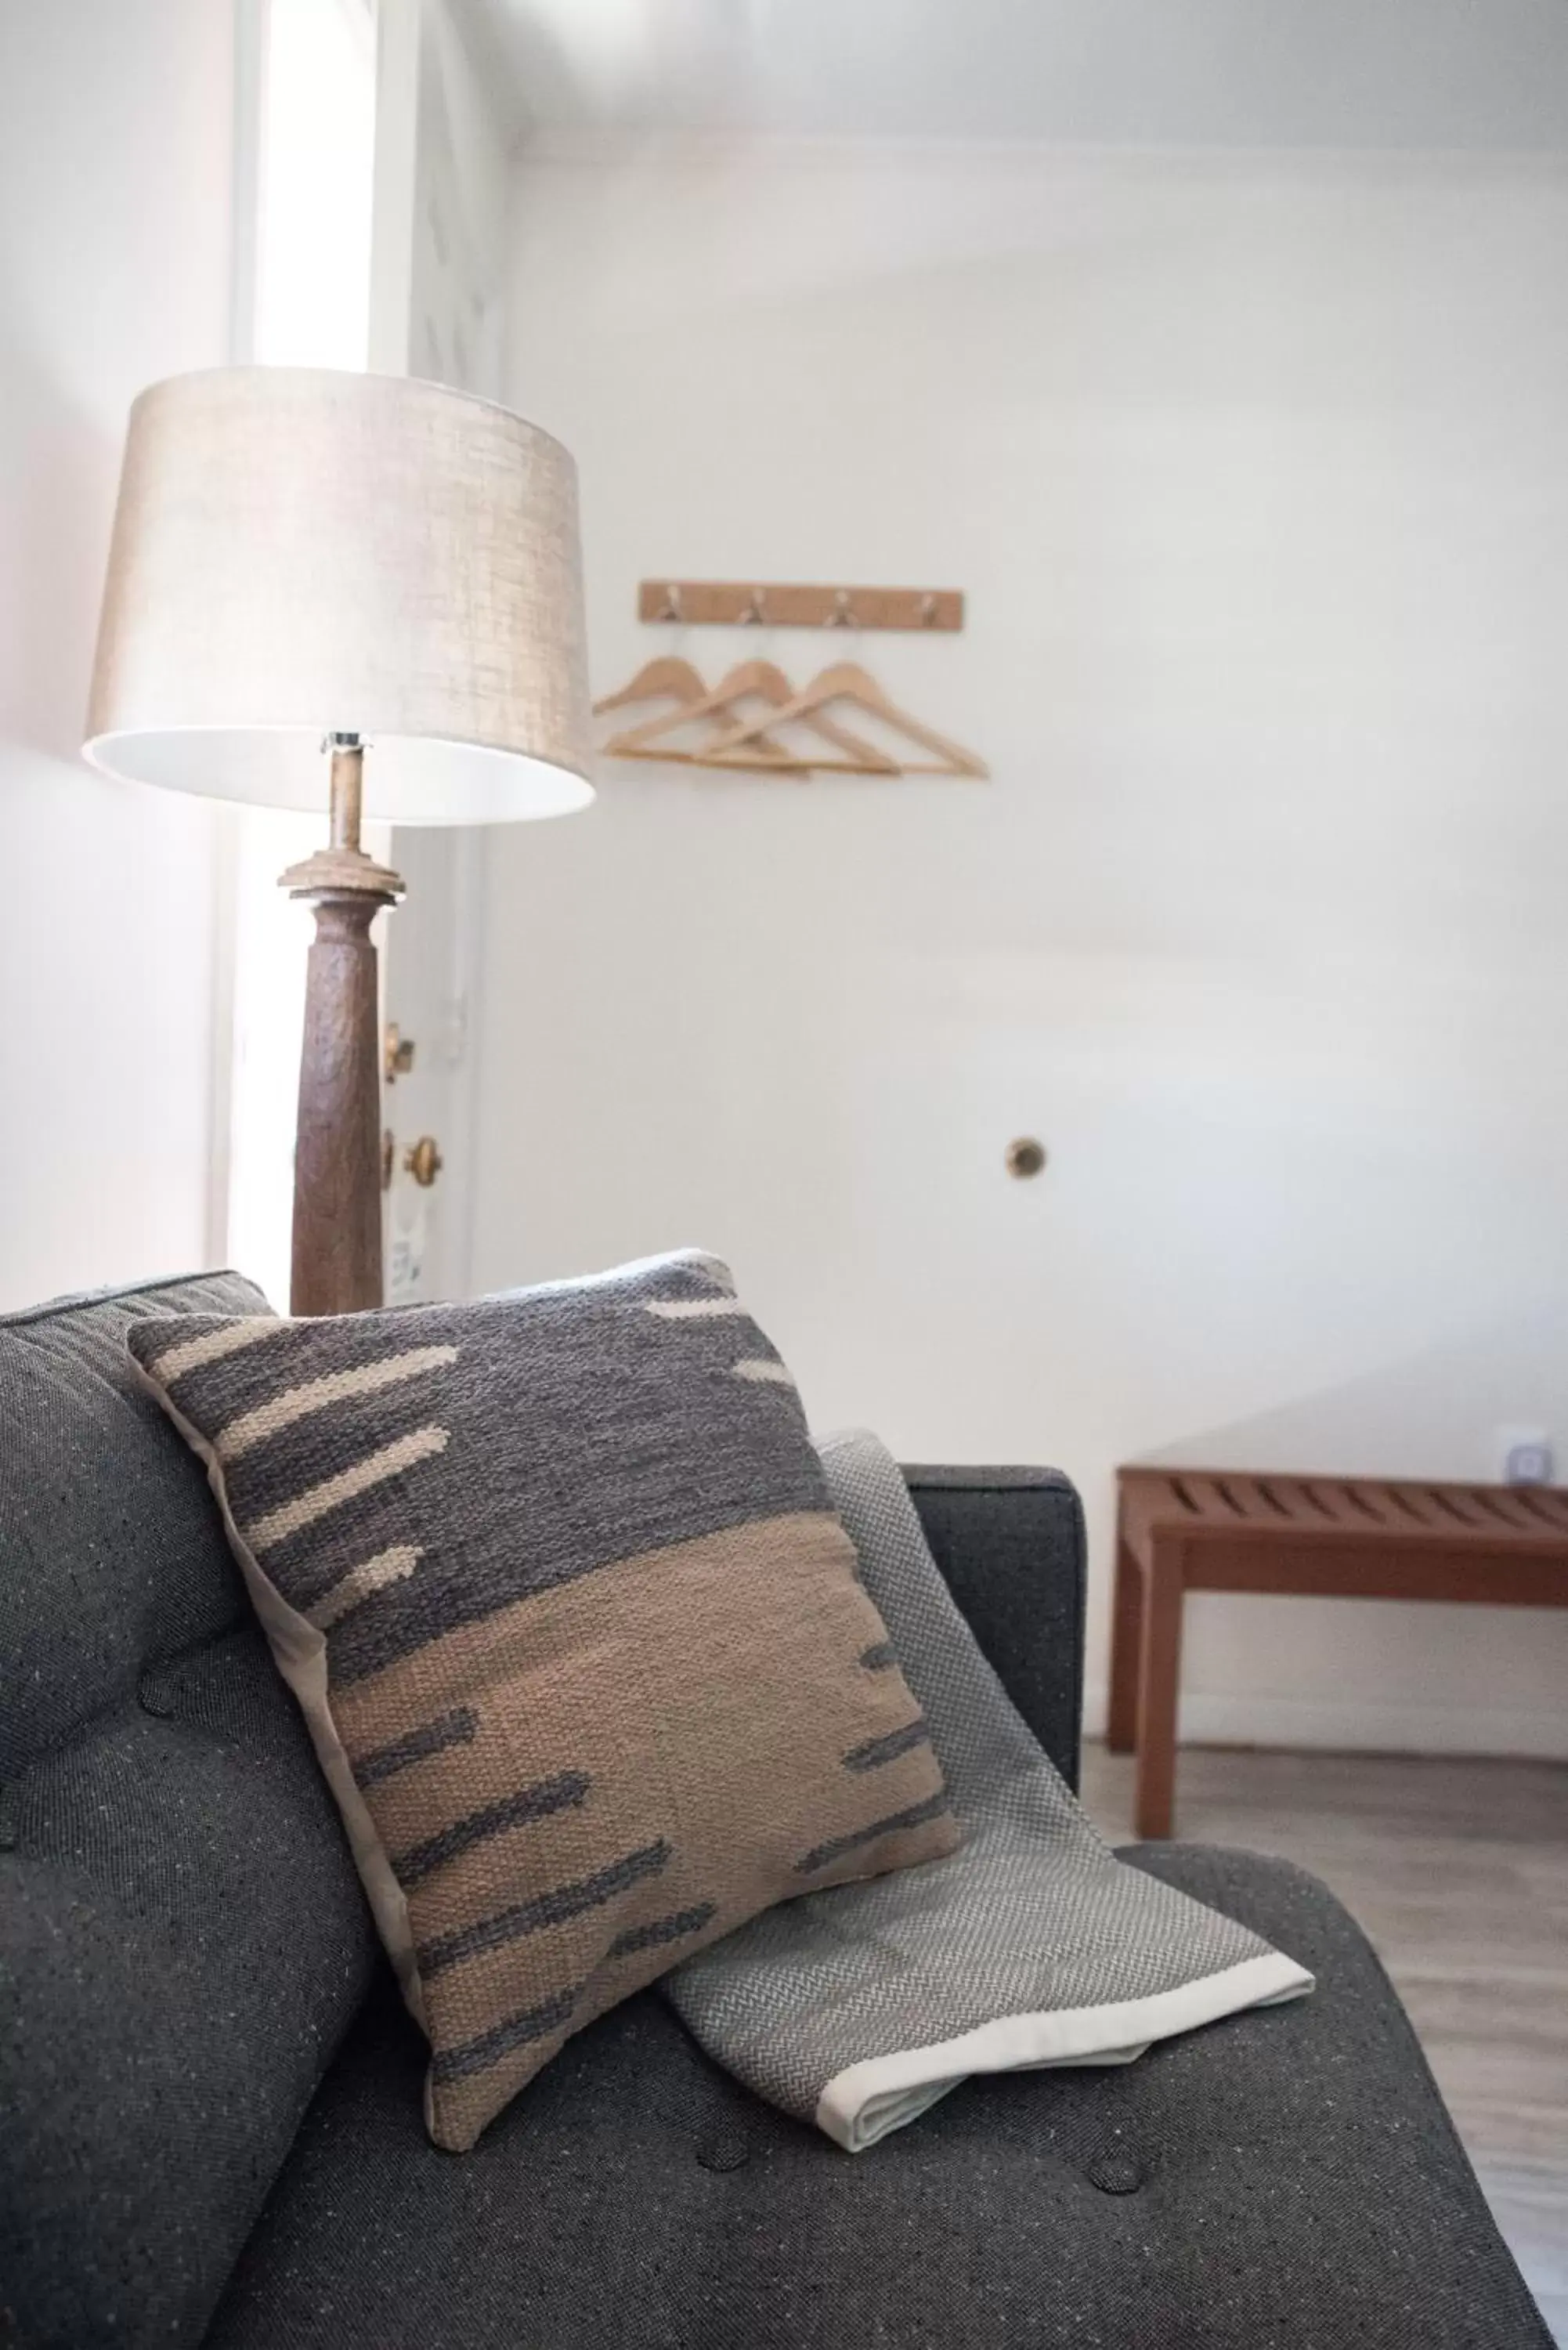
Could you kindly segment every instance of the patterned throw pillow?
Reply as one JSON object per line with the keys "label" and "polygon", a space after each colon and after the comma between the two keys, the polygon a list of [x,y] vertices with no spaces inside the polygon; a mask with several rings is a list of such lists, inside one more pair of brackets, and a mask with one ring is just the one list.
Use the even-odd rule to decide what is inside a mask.
{"label": "patterned throw pillow", "polygon": [[312,1320],[199,1317],[140,1322],[128,1333],[132,1355],[208,1469],[276,1661],[300,1699],[408,2002],[431,2041],[425,2117],[438,2145],[462,2151],[573,2032],[673,1964],[782,1898],[947,1854],[958,1838],[926,1731],[831,1504],[792,1380],[714,1259],[691,1253],[486,1302]]}

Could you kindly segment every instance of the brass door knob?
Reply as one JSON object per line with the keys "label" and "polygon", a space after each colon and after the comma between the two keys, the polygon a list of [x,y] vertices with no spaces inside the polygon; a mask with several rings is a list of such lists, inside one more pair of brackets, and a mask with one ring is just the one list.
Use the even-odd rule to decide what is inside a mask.
{"label": "brass door knob", "polygon": [[410,1072],[414,1064],[415,1040],[402,1037],[397,1023],[389,1023],[386,1027],[383,1039],[383,1072],[385,1083],[389,1086],[395,1083],[398,1076]]}
{"label": "brass door knob", "polygon": [[435,1138],[423,1134],[405,1153],[403,1164],[405,1170],[423,1189],[431,1186],[444,1163]]}

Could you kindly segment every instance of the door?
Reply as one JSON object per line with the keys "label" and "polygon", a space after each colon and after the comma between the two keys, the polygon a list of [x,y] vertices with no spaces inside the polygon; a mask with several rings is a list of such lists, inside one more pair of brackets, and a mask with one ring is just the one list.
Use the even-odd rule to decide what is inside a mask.
{"label": "door", "polygon": [[[380,0],[369,365],[497,398],[502,390],[501,301],[508,176],[505,140],[447,0]],[[400,829],[392,834],[390,861],[408,884],[406,899],[385,921],[382,959],[386,1055],[384,1144],[387,1302],[392,1305],[467,1294],[477,1074],[474,1000],[485,833],[474,829]]]}

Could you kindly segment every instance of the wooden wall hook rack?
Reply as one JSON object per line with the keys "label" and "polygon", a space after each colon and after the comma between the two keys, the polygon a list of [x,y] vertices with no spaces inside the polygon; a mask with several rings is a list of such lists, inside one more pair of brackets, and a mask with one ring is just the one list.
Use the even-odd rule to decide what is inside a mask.
{"label": "wooden wall hook rack", "polygon": [[639,588],[639,617],[643,622],[705,626],[744,625],[808,629],[844,628],[856,629],[956,632],[964,627],[964,598],[961,591],[675,580],[643,580]]}

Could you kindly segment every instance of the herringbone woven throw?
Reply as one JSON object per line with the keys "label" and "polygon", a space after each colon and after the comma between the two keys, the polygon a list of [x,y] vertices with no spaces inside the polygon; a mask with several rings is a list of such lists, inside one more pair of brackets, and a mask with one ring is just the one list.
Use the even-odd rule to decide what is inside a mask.
{"label": "herringbone woven throw", "polygon": [[707,2051],[748,2085],[856,2152],[914,2118],[971,2073],[1128,2061],[1151,2043],[1253,2005],[1290,1999],[1312,1989],[1312,1977],[1255,1934],[1113,1856],[1012,1707],[943,1584],[896,1464],[874,1437],[854,1433],[823,1446],[829,1488],[940,1757],[963,1839],[957,1852],[910,1877],[813,1896],[758,1919],[669,1977],[666,1994]]}
{"label": "herringbone woven throw", "polygon": [[439,2145],[462,2150],[571,2033],[671,1964],[789,1896],[949,1853],[957,1836],[928,1735],[831,1504],[792,1379],[715,1260],[691,1253],[499,1300],[307,1321],[204,1317],[141,1322],[128,1333],[132,1355],[208,1467],[260,1617],[306,1716],[409,2003],[431,2040],[426,2119]]}

